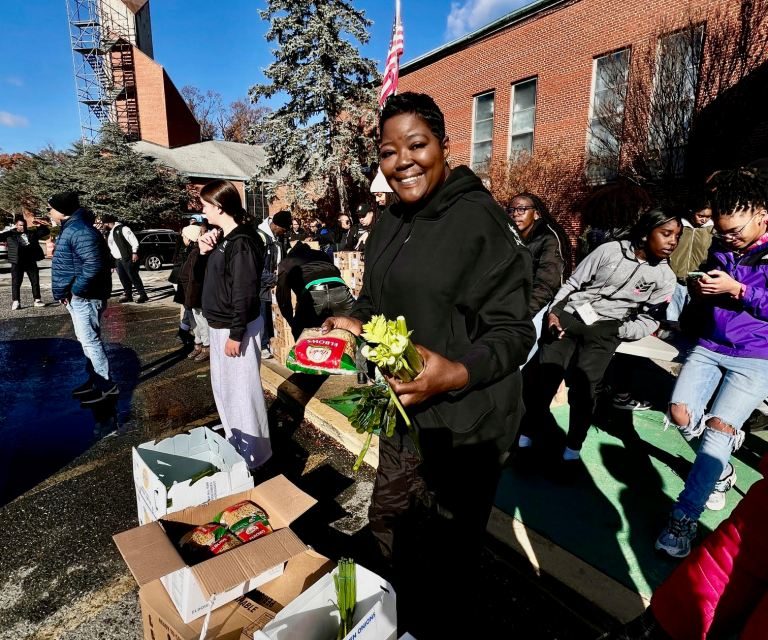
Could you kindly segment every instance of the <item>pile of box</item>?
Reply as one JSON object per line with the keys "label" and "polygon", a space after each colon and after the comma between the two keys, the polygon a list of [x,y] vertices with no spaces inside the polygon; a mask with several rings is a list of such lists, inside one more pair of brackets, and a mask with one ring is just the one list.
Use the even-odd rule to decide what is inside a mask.
{"label": "pile of box", "polygon": [[[141,526],[115,535],[113,539],[138,584],[145,640],[194,640],[320,640],[334,638],[338,623],[332,574],[335,564],[306,545],[290,528],[291,523],[317,502],[281,475],[255,486],[252,477],[232,445],[210,429],[200,428],[161,441],[144,443],[133,450],[134,481]],[[267,510],[273,533],[188,567],[174,544],[180,530],[210,522],[221,510],[247,499]],[[346,638],[361,640],[387,640],[396,638],[395,595],[390,584],[358,564],[358,603],[355,616],[356,627]]]}
{"label": "pile of box", "polygon": [[346,282],[355,298],[359,297],[362,288],[364,269],[364,262],[363,253],[358,251],[343,251],[334,253],[334,264],[340,270],[342,279]]}

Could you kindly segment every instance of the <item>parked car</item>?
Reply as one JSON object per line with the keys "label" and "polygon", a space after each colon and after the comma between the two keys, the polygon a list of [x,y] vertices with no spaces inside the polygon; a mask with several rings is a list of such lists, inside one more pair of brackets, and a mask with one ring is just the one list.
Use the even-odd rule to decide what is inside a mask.
{"label": "parked car", "polygon": [[138,254],[140,263],[144,265],[147,270],[159,270],[163,265],[172,263],[177,242],[180,234],[173,230],[169,229],[149,229],[137,232],[135,234],[139,242]]}
{"label": "parked car", "polygon": [[[7,260],[7,242],[4,240],[0,240],[0,261],[4,261]],[[0,233],[13,229],[13,225],[3,226],[5,225],[0,225]]]}

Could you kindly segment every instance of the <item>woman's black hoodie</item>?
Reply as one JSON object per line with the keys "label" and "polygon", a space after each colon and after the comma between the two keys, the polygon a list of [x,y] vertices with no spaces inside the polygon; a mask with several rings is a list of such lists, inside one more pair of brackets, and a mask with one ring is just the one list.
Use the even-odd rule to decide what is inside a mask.
{"label": "woman's black hoodie", "polygon": [[485,440],[509,434],[508,419],[520,410],[520,380],[518,370],[536,339],[528,309],[532,272],[530,255],[510,225],[505,214],[473,172],[464,166],[454,169],[432,198],[420,207],[397,204],[386,210],[370,235],[366,247],[366,266],[363,289],[351,315],[365,321],[375,314],[384,314],[389,320],[404,315],[414,341],[450,359],[463,363],[469,372],[469,383],[464,389],[439,396],[408,410],[420,428],[448,427],[455,432]]}
{"label": "woman's black hoodie", "polygon": [[533,283],[529,308],[532,316],[550,303],[563,284],[564,264],[563,252],[558,235],[545,219],[541,218],[535,221],[530,234],[523,240],[531,253],[533,260]]}
{"label": "woman's black hoodie", "polygon": [[230,339],[241,342],[248,324],[260,316],[260,281],[264,259],[264,244],[251,225],[240,225],[218,243],[211,252],[197,261],[195,270],[205,268],[202,302],[204,315],[213,328],[230,328]]}

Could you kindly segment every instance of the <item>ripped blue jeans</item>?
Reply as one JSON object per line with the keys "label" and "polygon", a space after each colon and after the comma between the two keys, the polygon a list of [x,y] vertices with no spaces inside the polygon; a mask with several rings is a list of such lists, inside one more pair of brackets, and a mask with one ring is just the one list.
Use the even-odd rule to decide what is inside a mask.
{"label": "ripped blue jeans", "polygon": [[[720,354],[697,345],[689,354],[678,378],[670,402],[670,407],[675,404],[686,406],[689,417],[687,425],[678,426],[683,437],[689,440],[700,436],[700,441],[695,461],[674,507],[697,521],[705,507],[706,502],[716,483],[726,469],[731,453],[741,445],[744,435],[741,428],[752,412],[768,394],[768,359],[737,357]],[[737,431],[732,435],[708,428],[706,423],[711,418],[717,418]]]}

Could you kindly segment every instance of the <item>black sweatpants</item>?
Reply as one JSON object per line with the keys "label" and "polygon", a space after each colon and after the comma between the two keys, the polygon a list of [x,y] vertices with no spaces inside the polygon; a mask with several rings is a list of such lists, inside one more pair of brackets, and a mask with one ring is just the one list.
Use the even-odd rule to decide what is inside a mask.
{"label": "black sweatpants", "polygon": [[[398,432],[391,438],[380,438],[379,463],[369,514],[370,528],[379,546],[385,565],[382,569],[392,581],[397,595],[399,633],[409,630],[420,640],[454,637],[456,618],[445,610],[449,603],[461,602],[463,608],[474,612],[475,601],[482,604],[482,577],[479,562],[487,524],[501,471],[498,446],[493,440],[465,445],[455,442],[453,433],[446,429],[430,429],[419,432],[423,460],[416,451],[409,437]],[[473,623],[482,621],[483,615],[472,616]]]}
{"label": "black sweatpants", "polygon": [[32,288],[33,298],[35,300],[41,299],[41,294],[39,280],[39,270],[36,262],[26,262],[28,263],[11,264],[12,286],[12,301],[20,301],[20,290],[24,274],[26,273],[29,279]]}
{"label": "black sweatpants", "polygon": [[131,297],[133,290],[134,287],[140,296],[146,296],[144,286],[139,273],[139,262],[134,262],[130,259],[116,259],[115,264],[119,279],[123,288],[125,296]]}
{"label": "black sweatpants", "polygon": [[572,450],[580,450],[590,427],[600,386],[607,368],[620,342],[617,336],[620,321],[599,321],[591,325],[586,325],[579,319],[563,311],[559,315],[561,325],[566,333],[560,340],[547,337],[546,333],[538,352],[523,370],[523,397],[526,410],[521,427],[521,432],[535,441],[538,426],[545,423],[548,417],[550,405],[562,381],[566,380],[570,410],[569,429],[565,445]]}

